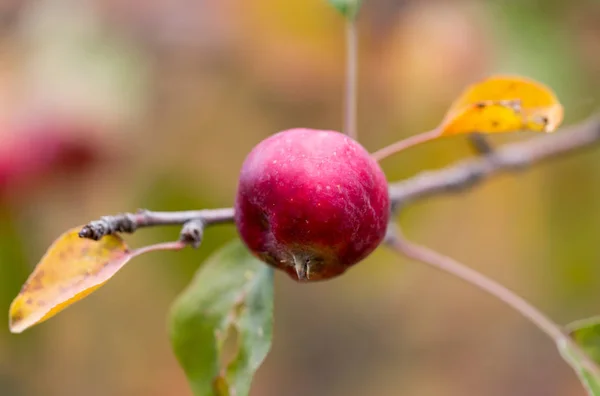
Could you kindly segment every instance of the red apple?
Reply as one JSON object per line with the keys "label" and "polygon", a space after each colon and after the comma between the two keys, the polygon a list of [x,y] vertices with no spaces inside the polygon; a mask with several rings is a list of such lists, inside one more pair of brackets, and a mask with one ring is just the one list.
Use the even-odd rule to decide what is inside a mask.
{"label": "red apple", "polygon": [[242,166],[235,205],[235,218],[237,229],[243,241],[254,254],[268,264],[286,272],[296,281],[312,281],[329,279],[342,274],[350,267],[364,259],[378,247],[385,235],[390,213],[390,203],[386,178],[379,165],[358,142],[339,132],[298,128],[284,131],[271,136],[261,142],[249,153]]}

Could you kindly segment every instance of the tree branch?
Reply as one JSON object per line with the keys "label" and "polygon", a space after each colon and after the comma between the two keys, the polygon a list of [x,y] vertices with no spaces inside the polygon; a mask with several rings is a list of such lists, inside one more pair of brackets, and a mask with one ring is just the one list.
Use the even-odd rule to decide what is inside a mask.
{"label": "tree branch", "polygon": [[196,210],[173,212],[156,212],[145,210],[140,210],[136,213],[125,213],[112,216],[105,216],[84,226],[79,233],[79,237],[98,240],[104,236],[118,232],[129,233],[135,232],[138,228],[155,226],[174,225],[185,225],[181,234],[181,239],[191,244],[198,245],[202,237],[203,228],[208,225],[233,222],[234,212],[233,208],[221,208],[219,209],[212,209]]}
{"label": "tree branch", "polygon": [[466,282],[495,297],[522,315],[546,334],[559,346],[566,345],[586,369],[600,378],[600,369],[590,358],[566,333],[562,327],[554,322],[527,301],[499,283],[455,260],[438,252],[405,239],[397,227],[389,226],[385,243],[400,254],[425,264],[459,278]]}
{"label": "tree branch", "polygon": [[[516,172],[532,164],[584,149],[600,142],[600,118],[596,117],[578,125],[563,129],[551,135],[547,135],[524,142],[507,145],[484,156],[462,162],[440,170],[424,172],[407,180],[389,184],[393,210],[397,210],[406,203],[440,194],[459,192],[475,186],[489,177],[502,173]],[[98,240],[106,235],[119,232],[132,233],[143,227],[170,225],[182,225],[189,223],[182,229],[181,240],[197,246],[201,240],[204,227],[214,224],[233,222],[234,210],[229,208],[172,212],[156,212],[141,210],[136,213],[126,213],[113,216],[105,216],[84,226],[80,232],[80,237]]]}
{"label": "tree branch", "polygon": [[406,203],[440,194],[460,192],[473,187],[488,178],[497,174],[514,172],[522,170],[532,164],[575,152],[593,145],[600,143],[600,118],[596,117],[582,123],[559,131],[553,134],[535,138],[525,142],[506,145],[484,156],[462,162],[440,170],[425,172],[406,180],[390,184],[390,195],[395,208],[402,206]]}

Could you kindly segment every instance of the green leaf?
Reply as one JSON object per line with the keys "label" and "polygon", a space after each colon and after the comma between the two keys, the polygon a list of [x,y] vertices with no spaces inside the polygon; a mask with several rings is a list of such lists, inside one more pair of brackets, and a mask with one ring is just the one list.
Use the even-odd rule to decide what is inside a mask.
{"label": "green leaf", "polygon": [[249,394],[253,376],[264,360],[271,347],[273,316],[273,269],[252,256],[244,245],[237,239],[211,256],[200,269],[191,283],[181,294],[172,306],[169,319],[170,335],[173,350],[189,381],[195,396],[245,396]]}
{"label": "green leaf", "polygon": [[355,19],[361,6],[362,0],[328,0],[330,4],[346,17],[351,19]]}
{"label": "green leaf", "polygon": [[[600,363],[600,317],[595,317],[575,322],[567,326],[569,335],[584,352],[596,363]],[[600,379],[584,367],[582,363],[576,356],[566,343],[560,343],[558,346],[562,356],[573,368],[579,376],[580,380],[587,390],[589,395],[594,396],[600,396]]]}

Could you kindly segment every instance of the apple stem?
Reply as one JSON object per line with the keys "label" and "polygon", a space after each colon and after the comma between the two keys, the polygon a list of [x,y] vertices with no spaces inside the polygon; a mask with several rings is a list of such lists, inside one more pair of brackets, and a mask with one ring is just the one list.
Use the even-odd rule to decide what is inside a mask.
{"label": "apple stem", "polygon": [[551,320],[537,308],[515,293],[497,282],[451,258],[426,247],[412,242],[404,238],[398,229],[389,232],[385,242],[400,254],[428,265],[434,268],[459,278],[475,286],[500,300],[518,312],[550,337],[558,346],[565,345],[573,352],[585,368],[596,376],[600,378],[600,369],[578,345],[567,335],[562,327]]}
{"label": "apple stem", "polygon": [[308,280],[310,275],[310,271],[309,262],[301,257],[297,257],[296,255],[293,255],[294,268],[297,274],[298,279],[302,281],[304,281]]}
{"label": "apple stem", "polygon": [[396,142],[383,148],[371,154],[376,161],[380,161],[392,155],[419,144],[424,143],[439,137],[439,130],[440,129],[436,128],[429,131],[423,132],[419,134],[411,136],[405,139]]}
{"label": "apple stem", "polygon": [[346,86],[345,99],[344,122],[344,132],[350,137],[356,140],[358,138],[357,125],[357,103],[358,67],[358,36],[356,23],[354,18],[347,18],[346,23]]}

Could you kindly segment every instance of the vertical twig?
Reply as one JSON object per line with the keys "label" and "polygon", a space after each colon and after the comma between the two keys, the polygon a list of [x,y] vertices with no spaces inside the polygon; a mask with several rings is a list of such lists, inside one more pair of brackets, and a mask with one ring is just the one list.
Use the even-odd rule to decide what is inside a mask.
{"label": "vertical twig", "polygon": [[357,96],[358,74],[358,36],[355,18],[346,18],[346,84],[345,99],[344,122],[344,132],[355,141],[358,137],[357,126]]}

